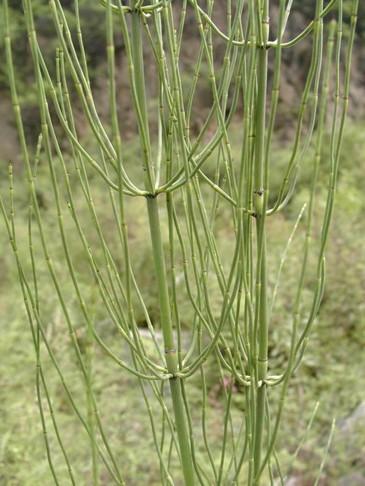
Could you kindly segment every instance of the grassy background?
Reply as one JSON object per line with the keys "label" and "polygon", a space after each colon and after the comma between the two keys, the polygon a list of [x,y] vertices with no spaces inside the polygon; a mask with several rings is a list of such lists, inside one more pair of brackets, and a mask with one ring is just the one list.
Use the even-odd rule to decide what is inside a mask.
{"label": "grassy background", "polygon": [[[340,479],[365,469],[365,418],[349,419],[356,408],[365,401],[365,356],[363,352],[365,341],[364,293],[365,289],[365,251],[361,236],[365,233],[363,184],[365,139],[365,127],[359,123],[350,123],[346,129],[335,217],[327,254],[327,285],[319,317],[316,321],[303,364],[292,380],[277,449],[285,472],[297,479],[299,485],[313,484],[321,462],[333,418],[339,419],[331,449],[321,481],[323,485],[340,484]],[[2,255],[0,259],[1,287],[0,396],[0,484],[29,486],[52,484],[45,454],[34,388],[35,360],[29,329],[6,235],[1,231]],[[126,477],[127,485],[159,484],[158,463],[150,437],[148,420],[136,381],[108,362],[100,352],[94,350],[95,391],[101,416],[105,418],[106,429]],[[303,228],[301,224],[289,252],[274,310],[270,334],[270,360],[274,369],[279,370],[288,355],[289,315],[300,259]],[[39,269],[42,307],[47,326],[47,334],[73,391],[82,407],[86,408],[85,395],[59,307],[43,265]],[[86,437],[77,422],[57,377],[42,350],[55,412],[75,469],[78,484],[88,484],[90,480],[90,449]],[[298,193],[284,211],[268,221],[270,282],[272,288],[285,243],[307,194],[311,160],[310,155],[303,161]],[[134,199],[128,203],[127,212],[137,268],[137,278],[145,294],[149,313],[158,315],[149,245],[144,236],[146,217],[142,202]],[[61,259],[62,246],[54,236],[55,226],[51,192],[47,183],[45,168],[40,165],[39,188],[43,208],[42,212],[58,274],[75,322],[78,318],[71,284]],[[117,336],[109,323],[103,319],[96,291],[82,258],[77,257],[79,249],[78,242],[73,240],[71,222],[66,220],[71,246],[78,262],[77,271],[97,327],[106,342],[115,343]],[[208,373],[208,393],[210,408],[208,416],[209,434],[217,460],[222,436],[223,388],[213,368]],[[16,170],[15,200],[19,243],[26,237],[27,197],[21,172]],[[229,256],[231,228],[227,225],[227,213],[223,207],[218,216],[217,231],[220,246]],[[288,149],[283,142],[276,142],[274,162],[279,172],[287,159]],[[316,401],[320,403],[315,420],[295,460],[293,454],[303,436]],[[188,392],[194,409],[198,410],[201,398],[196,380],[189,379]],[[102,209],[108,206],[106,192],[96,184],[94,191],[95,206]],[[112,245],[116,249],[117,241],[113,234],[108,234],[111,224],[107,210],[100,212],[102,224]],[[242,414],[244,390],[237,388],[234,393],[234,414]],[[55,466],[62,476],[62,456],[51,435]],[[304,294],[304,307],[310,300],[312,283],[308,278]],[[78,338],[81,345],[87,346],[85,332],[80,323]],[[189,333],[189,306],[185,306],[184,332]],[[2,194],[6,191],[6,169],[2,173]],[[76,201],[82,209],[81,193],[75,187]],[[325,177],[322,173],[318,201],[325,186]],[[108,477],[101,469],[102,484],[108,484]],[[273,173],[273,196],[280,180],[275,180]],[[319,203],[315,211],[319,217],[323,209]],[[131,140],[129,149],[133,155],[135,143]],[[197,424],[200,417],[193,412],[193,419]],[[199,454],[199,432],[197,426],[197,441]],[[276,391],[271,389],[274,403]],[[323,155],[326,162],[326,148]]]}

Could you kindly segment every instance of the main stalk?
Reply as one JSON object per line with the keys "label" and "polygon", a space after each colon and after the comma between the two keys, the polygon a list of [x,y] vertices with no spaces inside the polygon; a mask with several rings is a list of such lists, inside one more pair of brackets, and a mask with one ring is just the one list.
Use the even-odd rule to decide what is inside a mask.
{"label": "main stalk", "polygon": [[267,304],[267,267],[266,244],[266,232],[265,227],[268,183],[267,176],[268,170],[265,158],[266,101],[267,91],[268,52],[266,46],[268,39],[269,22],[268,15],[268,2],[264,0],[264,6],[262,12],[261,41],[258,45],[257,68],[257,91],[255,121],[256,126],[255,159],[254,204],[256,220],[257,254],[256,277],[256,323],[255,327],[257,342],[256,375],[257,381],[254,434],[253,451],[253,482],[255,486],[259,484],[258,474],[260,470],[263,444],[263,434],[265,418],[266,386],[265,382],[268,366],[268,327]]}
{"label": "main stalk", "polygon": [[181,460],[185,482],[186,486],[193,486],[195,483],[191,449],[184,407],[181,386],[181,379],[176,374],[178,370],[178,366],[177,351],[173,334],[173,330],[168,288],[167,283],[167,275],[161,235],[158,201],[157,197],[149,197],[147,201],[150,231],[153,251],[154,264],[158,287],[161,325],[164,341],[167,369],[172,376],[169,381],[173,405],[177,435],[180,450]]}
{"label": "main stalk", "polygon": [[191,446],[182,391],[181,378],[177,376],[178,366],[177,350],[174,338],[165,260],[161,236],[161,229],[159,212],[158,197],[153,195],[155,182],[155,177],[151,161],[151,156],[148,121],[148,115],[144,74],[141,22],[140,14],[137,8],[132,14],[132,52],[134,68],[134,76],[135,87],[138,97],[139,110],[141,114],[140,129],[140,135],[144,148],[143,152],[145,173],[145,188],[151,195],[146,197],[155,273],[157,281],[159,300],[160,319],[164,342],[166,363],[167,369],[171,377],[169,381],[171,392],[176,429],[184,478],[186,486],[194,486],[195,482]]}

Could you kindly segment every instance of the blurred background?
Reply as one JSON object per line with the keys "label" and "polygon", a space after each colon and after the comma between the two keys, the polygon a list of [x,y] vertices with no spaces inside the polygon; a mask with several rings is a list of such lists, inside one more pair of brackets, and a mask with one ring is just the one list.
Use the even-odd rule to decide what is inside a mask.
{"label": "blurred background", "polygon": [[[316,322],[303,364],[291,385],[278,445],[278,451],[290,486],[312,485],[320,467],[333,418],[337,423],[331,449],[320,481],[320,485],[365,486],[365,217],[365,8],[361,1],[352,72],[352,84],[349,115],[343,146],[335,214],[327,252],[327,285],[319,317]],[[1,220],[0,232],[0,485],[53,485],[46,460],[34,388],[35,361],[32,342],[7,236]],[[125,471],[128,485],[159,484],[158,458],[151,454],[152,444],[144,432],[149,427],[143,403],[132,379],[100,361],[95,353],[95,385],[102,414],[110,419],[107,426],[114,445],[127,464]],[[282,173],[289,156],[299,100],[310,60],[311,42],[308,38],[292,50],[285,50],[279,111],[274,145],[271,180],[273,200],[279,188]],[[10,159],[14,165],[17,227],[20,238],[27,233],[27,192],[9,93],[1,35],[0,44],[0,188],[2,194],[8,193],[7,168]],[[10,0],[13,47],[18,86],[29,147],[34,150],[40,130],[32,64],[19,0]],[[105,43],[105,11],[95,2],[80,0],[81,17],[92,87],[99,113],[107,120],[108,110]],[[300,258],[301,247],[299,239],[294,239],[273,314],[270,335],[270,361],[279,368],[288,357],[290,324],[288,317]],[[127,208],[130,232],[136,254],[137,276],[144,290],[149,312],[158,322],[158,308],[149,245],[144,236],[146,218],[142,201],[134,200]],[[302,164],[298,190],[285,210],[269,221],[271,284],[273,284],[285,243],[309,190],[311,154],[310,150]],[[69,405],[55,375],[50,372],[49,380],[55,407],[70,450],[78,465],[79,484],[89,484],[90,456],[86,442],[77,427]],[[120,36],[115,36],[120,120],[126,151],[131,161],[138,155],[135,121],[130,101],[124,46]],[[77,370],[70,354],[57,300],[42,271],[39,277],[44,284],[42,300],[50,340],[64,358],[65,372],[71,382]],[[54,29],[47,2],[40,0],[33,0],[39,41],[52,70],[56,43]],[[61,244],[51,235],[55,225],[51,191],[41,160],[37,194],[54,255],[62,254]],[[195,59],[191,58],[199,43],[193,12],[188,10],[181,59],[183,82],[188,86],[191,81]],[[211,411],[209,417],[211,440],[218,447],[221,441],[222,387],[212,368],[208,384]],[[301,31],[310,21],[315,4],[313,0],[295,1],[288,29],[289,38]],[[208,80],[202,79],[193,108],[193,132],[199,132],[212,101]],[[94,304],[93,315],[108,340],[113,338],[98,306],[98,298],[81,260],[78,269],[84,290]],[[218,223],[220,243],[229,250],[231,230],[228,213],[221,210]],[[239,157],[239,111],[232,127],[232,146]],[[225,1],[216,0],[215,14],[217,23],[224,29]],[[104,190],[95,180],[94,198],[99,209],[106,205]],[[60,263],[57,269],[72,308],[72,289]],[[63,0],[70,26],[75,29],[73,1]],[[223,41],[217,37],[215,48],[217,65],[224,54]],[[80,109],[78,129],[83,139],[90,139],[89,128],[84,127]],[[326,173],[320,173],[319,204],[326,189]],[[234,397],[237,414],[241,411],[241,391],[238,387]],[[104,229],[113,231],[106,211],[101,216]],[[152,55],[146,50],[146,72],[153,71]],[[318,401],[318,410],[310,430],[304,432]],[[350,1],[345,1],[345,29],[348,28]],[[305,298],[310,299],[311,280],[306,283]],[[151,109],[155,109],[152,80],[150,88]],[[189,311],[187,307],[184,327],[189,328]],[[328,158],[328,147],[324,143],[323,158]],[[208,161],[207,170],[214,170],[214,161]],[[80,325],[79,341],[86,340]],[[194,402],[194,380],[189,392]],[[61,461],[59,452],[55,451],[55,462]],[[293,455],[302,440],[302,446],[293,460]],[[101,477],[101,484],[108,484],[108,478]],[[131,174],[135,170],[132,162],[129,167]],[[75,115],[79,107],[75,98]],[[196,389],[196,402],[201,399]]]}

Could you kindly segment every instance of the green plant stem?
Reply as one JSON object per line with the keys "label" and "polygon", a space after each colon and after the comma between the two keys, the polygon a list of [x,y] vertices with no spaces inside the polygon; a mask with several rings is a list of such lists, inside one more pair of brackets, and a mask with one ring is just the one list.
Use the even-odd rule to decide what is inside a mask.
{"label": "green plant stem", "polygon": [[[256,217],[257,251],[256,288],[256,328],[258,345],[257,350],[257,370],[256,417],[255,421],[253,461],[254,485],[259,483],[254,480],[260,468],[263,443],[263,434],[265,418],[266,387],[265,380],[267,375],[268,361],[268,326],[267,303],[267,279],[266,234],[265,227],[267,199],[267,171],[265,153],[266,100],[268,61],[267,48],[259,48],[257,64],[257,90],[256,113],[255,175],[254,205]],[[265,44],[268,36],[267,25],[268,6],[266,0],[263,11],[262,30]]]}
{"label": "green plant stem", "polygon": [[174,340],[168,287],[167,284],[167,275],[163,250],[158,203],[157,197],[147,199],[147,204],[154,263],[158,287],[161,325],[164,341],[167,370],[173,375],[169,380],[173,405],[178,440],[180,450],[182,467],[186,485],[191,486],[195,484],[193,465],[191,452],[191,448],[184,407],[181,386],[181,379],[176,374],[178,370],[178,362],[177,351]]}

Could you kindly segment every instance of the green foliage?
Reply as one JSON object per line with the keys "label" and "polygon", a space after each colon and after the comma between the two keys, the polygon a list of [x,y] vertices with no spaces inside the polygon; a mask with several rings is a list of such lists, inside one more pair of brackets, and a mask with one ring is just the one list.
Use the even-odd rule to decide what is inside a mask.
{"label": "green foliage", "polygon": [[[105,20],[102,7],[96,3],[92,5],[86,0],[79,1],[80,13],[83,19],[88,19],[83,26],[82,25],[84,41],[90,64],[90,74],[93,75],[93,69],[99,64],[105,61]],[[33,68],[29,48],[25,20],[20,2],[16,0],[9,3],[11,24],[11,33],[13,41],[14,57],[18,75],[18,82],[23,83],[29,83],[29,79],[33,77]],[[37,31],[41,41],[47,63],[51,68],[55,61],[54,57],[55,47],[59,43],[55,37],[52,18],[47,0],[36,0],[32,2],[35,14],[35,22]],[[74,9],[74,1],[63,3],[71,31],[76,41],[76,21]],[[0,79],[1,85],[8,84],[5,64],[0,65]],[[2,15],[0,22],[1,32],[4,28],[4,20]],[[0,44],[0,48],[3,49],[3,37],[1,37]],[[20,89],[20,93],[24,93],[25,89]]]}
{"label": "green foliage", "polygon": [[[214,23],[214,12],[205,12],[195,0],[191,3],[199,34],[200,55],[186,98],[188,79],[182,80],[180,63],[186,14],[183,7],[176,27],[171,3],[115,7],[105,3],[109,123],[96,107],[86,50],[74,31],[78,23],[58,0],[49,3],[58,43],[42,49],[42,17],[32,15],[32,1],[24,0],[26,22],[35,77],[41,130],[35,155],[27,144],[9,36],[7,1],[5,0],[5,44],[8,76],[26,174],[26,190],[9,166],[9,195],[0,202],[28,318],[36,359],[36,392],[49,469],[56,485],[66,478],[76,485],[85,467],[87,480],[97,486],[102,479],[122,486],[136,475],[127,457],[135,448],[117,427],[119,406],[110,415],[105,400],[112,402],[108,381],[115,374],[122,374],[116,390],[137,385],[147,413],[150,435],[142,444],[153,444],[157,467],[152,471],[164,486],[182,481],[188,486],[246,481],[251,486],[272,482],[281,475],[276,445],[290,382],[301,366],[317,377],[323,357],[316,351],[320,364],[312,367],[306,353],[323,301],[326,270],[325,252],[332,218],[348,96],[355,23],[352,19],[342,76],[341,36],[333,22],[324,30],[325,9],[317,2],[314,21],[305,32],[313,37],[310,60],[297,117],[297,126],[282,164],[273,155],[283,49],[295,47],[302,37],[281,44],[286,24],[285,1],[280,1],[279,41],[271,41],[268,30],[269,1],[262,4],[238,2],[233,19],[227,4],[227,36]],[[129,69],[129,85],[137,145],[119,128],[114,26],[117,17]],[[190,129],[200,85],[206,90],[208,76],[212,107],[196,133]],[[70,440],[65,416],[83,436],[80,461]],[[220,70],[216,68],[213,34],[224,40],[224,61]],[[327,121],[331,74],[336,78],[332,124]],[[147,71],[145,41],[153,53],[154,75]],[[274,53],[273,83],[268,85],[269,51]],[[56,67],[48,64],[48,47],[56,50]],[[234,121],[241,100],[243,113],[238,129]],[[80,134],[78,116],[81,105],[85,132]],[[149,104],[150,86],[154,81],[156,101]],[[134,396],[130,395],[127,407],[134,412]],[[281,178],[270,177],[274,164]],[[211,435],[211,419],[220,432]],[[212,413],[217,405],[222,411],[218,418]],[[306,200],[298,216],[297,203]],[[326,161],[324,143],[330,147]],[[127,444],[124,458],[119,451]],[[74,103],[73,89],[79,104]]]}
{"label": "green foliage", "polygon": [[[295,5],[295,9],[303,14],[308,18],[310,18],[312,12],[316,2],[315,0],[303,0]],[[365,10],[364,5],[360,3],[358,14],[357,32],[362,38],[365,34]],[[350,22],[351,8],[351,0],[346,0],[343,2],[343,6],[345,14],[345,21],[347,25]]]}
{"label": "green foliage", "polygon": [[[361,190],[361,175],[365,169],[362,154],[365,149],[364,128],[362,124],[350,124],[346,132],[333,230],[327,255],[328,265],[327,289],[317,324],[302,367],[296,375],[287,401],[286,418],[279,439],[278,450],[284,469],[291,464],[291,474],[311,484],[320,464],[331,421],[334,415],[339,423],[325,470],[325,481],[336,484],[343,477],[362,469],[364,432],[361,426],[351,432],[350,438],[340,430],[340,425],[363,400],[365,360],[363,351],[365,331],[363,294],[365,290],[364,265],[365,256],[361,236],[365,231],[362,215],[364,200]],[[29,329],[19,302],[20,295],[10,252],[4,252],[0,260],[2,278],[0,292],[7,297],[1,300],[0,314],[6,317],[2,332],[0,370],[1,382],[0,413],[3,418],[0,427],[1,444],[0,475],[2,484],[33,486],[40,484],[51,484],[34,393],[34,353],[29,337]],[[112,444],[128,464],[128,484],[138,486],[142,483],[159,486],[159,471],[151,449],[154,445],[147,439],[142,447],[138,438],[148,435],[149,426],[134,380],[121,375],[118,370],[97,366],[95,377],[101,407],[112,419],[108,433],[112,435]],[[68,400],[58,383],[57,377],[52,373],[49,377],[54,403],[66,443],[77,465],[78,479],[82,485],[90,469],[88,445],[72,416]],[[146,221],[146,212],[132,203],[127,206],[133,242],[141,262],[136,277],[148,291],[147,298],[157,313],[157,294],[150,294],[152,263],[149,259],[149,248],[142,230]],[[68,336],[64,333],[61,314],[46,278],[46,273],[42,271],[41,287],[50,289],[43,297],[51,342],[57,343],[59,354],[70,356],[66,374],[78,383],[73,357],[69,352]],[[208,397],[211,408],[208,425],[213,443],[218,451],[221,441],[219,418],[222,414],[224,388],[218,379],[213,361],[207,373]],[[299,193],[293,200],[284,216],[269,226],[274,249],[270,267],[278,267],[286,237],[291,231],[302,197]],[[296,279],[295,266],[300,253],[299,237],[297,233],[289,252],[276,305],[277,312],[285,313],[292,296],[291,289]],[[274,320],[270,358],[279,367],[287,355],[286,337],[289,331],[289,323],[283,327],[283,321]],[[19,217],[19,235],[26,235],[26,213],[27,199],[20,185],[16,192],[16,212]],[[45,178],[45,171],[41,168],[39,178],[47,208],[43,209],[46,224],[52,234],[52,212],[49,208],[52,196]],[[117,338],[108,322],[104,322],[97,299],[93,297],[95,304],[94,316],[108,342]],[[293,465],[291,456],[303,436],[317,399],[320,404],[314,423]],[[189,394],[197,410],[200,405],[200,383],[191,379],[188,386]],[[86,294],[92,296],[95,291],[85,267],[80,266],[80,275]],[[231,235],[225,224],[228,214],[221,212],[221,242],[229,248]],[[237,386],[234,393],[235,414],[243,409],[243,389]],[[71,303],[73,291],[63,267],[58,271]],[[95,192],[95,200],[100,208],[108,205],[102,187]],[[63,251],[54,239],[51,252],[55,259]],[[54,444],[53,452],[55,463],[62,465],[61,453]],[[107,232],[111,225],[108,215],[104,212],[102,223]],[[3,171],[1,193],[6,192],[6,171]],[[77,205],[83,206],[82,194],[76,194]],[[186,305],[186,326],[190,323],[189,309]],[[211,299],[219,301],[219,294],[215,289]],[[129,423],[128,429],[121,430],[120,422]],[[1,246],[6,247],[6,236],[2,233]],[[78,399],[83,399],[82,387],[78,389]]]}

